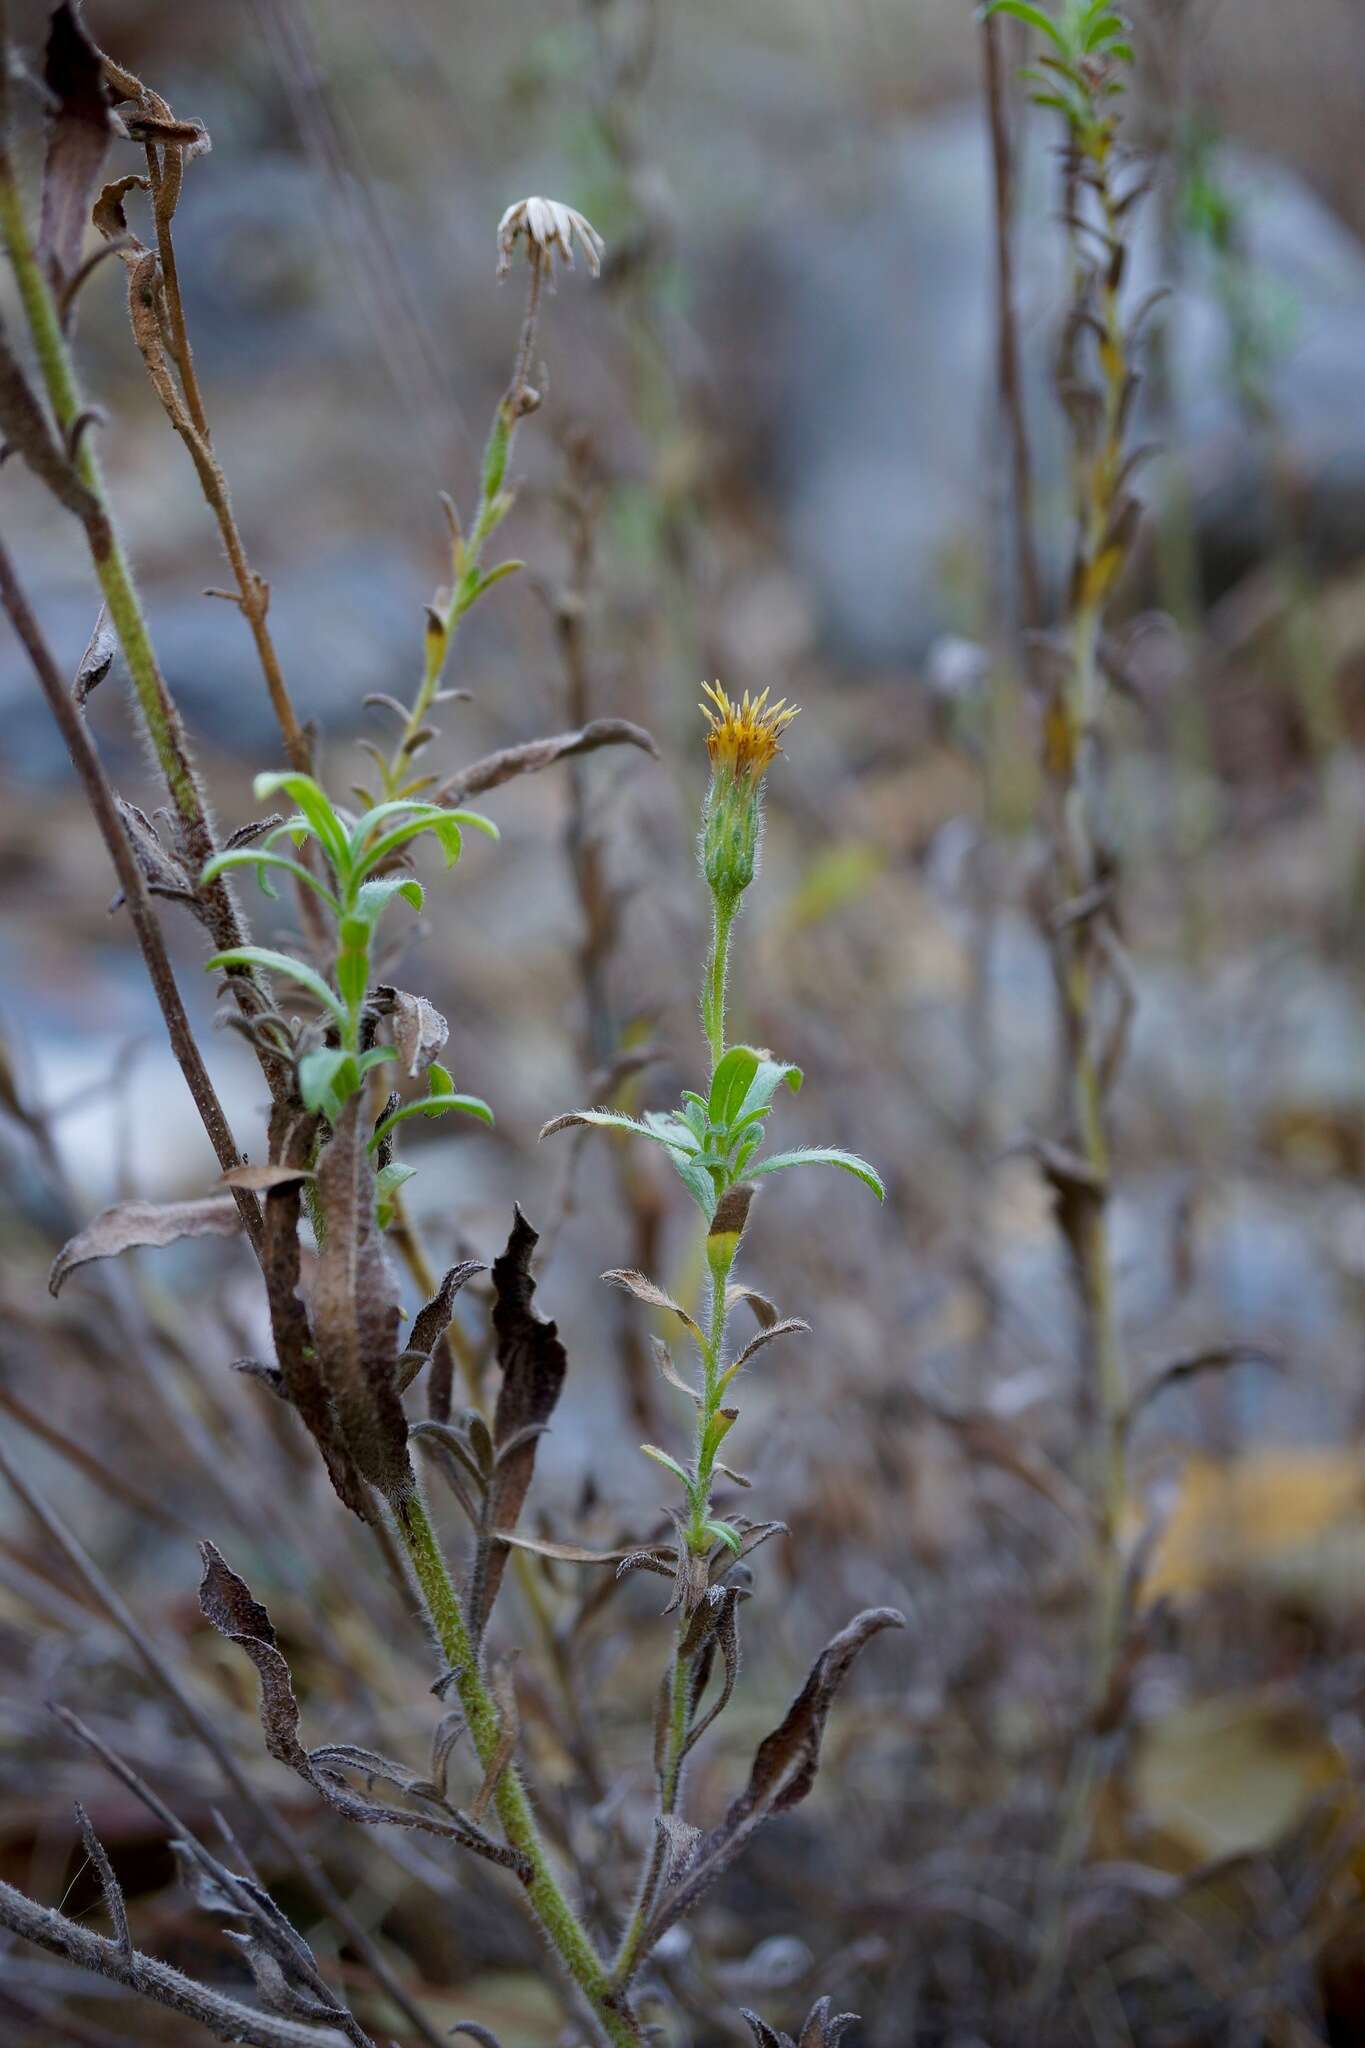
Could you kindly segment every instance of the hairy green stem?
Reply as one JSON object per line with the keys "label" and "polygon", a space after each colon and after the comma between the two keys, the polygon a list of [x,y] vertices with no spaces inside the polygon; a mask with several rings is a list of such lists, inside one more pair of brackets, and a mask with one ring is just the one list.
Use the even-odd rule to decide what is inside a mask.
{"label": "hairy green stem", "polygon": [[204,800],[192,767],[178,713],[159,670],[129,564],[110,515],[102,472],[54,296],[34,248],[13,169],[7,154],[0,158],[0,222],[43,382],[58,425],[70,444],[75,470],[96,501],[99,511],[85,523],[91,554],[112,625],[120,641],[149,736],[175,806],[190,829],[211,841]]}
{"label": "hairy green stem", "polygon": [[[638,2048],[643,2036],[624,1996],[615,1988],[605,1966],[552,1869],[525,1787],[514,1762],[507,1764],[492,1797],[507,1842],[525,1856],[533,1873],[526,1895],[541,1929],[592,2013],[602,2038],[614,2048]],[[420,1588],[434,1634],[454,1675],[453,1683],[481,1763],[488,1766],[500,1743],[500,1714],[485,1682],[460,1603],[421,1493],[414,1492],[394,1503],[395,1523]]]}
{"label": "hairy green stem", "polygon": [[718,896],[713,901],[713,932],[704,981],[702,1001],[702,1018],[713,1070],[719,1063],[725,1052],[725,1012],[730,942],[737,904],[723,904]]}
{"label": "hairy green stem", "polygon": [[[538,325],[544,262],[535,244],[531,245],[528,295],[511,380],[494,414],[482,460],[479,497],[474,523],[467,540],[454,535],[455,573],[447,602],[429,618],[423,675],[386,772],[386,796],[400,794],[410,761],[444,677],[459,622],[477,599],[483,548],[511,504],[503,488],[519,422],[538,402],[527,380]],[[445,500],[453,524],[455,516],[449,500]]]}

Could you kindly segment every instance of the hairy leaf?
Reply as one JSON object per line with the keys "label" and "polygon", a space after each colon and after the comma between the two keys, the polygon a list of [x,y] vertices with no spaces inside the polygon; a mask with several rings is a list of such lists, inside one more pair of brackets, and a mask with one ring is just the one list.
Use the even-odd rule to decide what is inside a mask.
{"label": "hairy leaf", "polygon": [[38,256],[59,299],[80,266],[85,229],[110,137],[109,109],[100,54],[85,32],[76,9],[65,1],[53,11],[44,64],[44,81],[52,97],[42,188]]}
{"label": "hairy leaf", "polygon": [[199,1545],[204,1568],[199,1591],[199,1605],[206,1619],[248,1656],[256,1668],[260,1681],[259,1715],[269,1753],[306,1777],[311,1777],[308,1756],[299,1739],[300,1713],[293,1691],[288,1664],[278,1648],[276,1634],[266,1608],[253,1598],[245,1582],[229,1567],[216,1546],[206,1540]]}
{"label": "hairy leaf", "polygon": [[483,793],[514,778],[545,769],[563,758],[619,744],[634,745],[657,759],[658,747],[648,731],[623,719],[607,718],[593,720],[580,729],[504,749],[482,758],[449,779],[439,793],[442,801],[453,802]]}
{"label": "hairy leaf", "polygon": [[234,1234],[242,1227],[240,1214],[232,1194],[222,1194],[166,1204],[137,1199],[118,1203],[100,1212],[84,1230],[68,1241],[55,1258],[49,1273],[49,1292],[56,1297],[70,1274],[80,1266],[139,1247],[164,1247],[182,1238]]}
{"label": "hairy leaf", "polygon": [[[285,1392],[319,1448],[335,1491],[343,1504],[365,1521],[371,1512],[366,1488],[342,1437],[331,1395],[323,1376],[308,1315],[299,1294],[301,1182],[289,1182],[269,1191],[264,1201],[263,1268],[274,1341]],[[297,1128],[290,1134],[289,1147],[303,1148],[307,1134]]]}
{"label": "hairy leaf", "polygon": [[469,1591],[469,1624],[476,1638],[481,1636],[505,1571],[507,1548],[490,1538],[514,1529],[532,1479],[539,1432],[547,1425],[562,1389],[568,1362],[554,1322],[543,1318],[532,1305],[535,1287],[529,1264],[539,1236],[518,1207],[507,1246],[492,1267],[495,1300],[493,1319],[497,1358],[502,1377],[494,1416],[493,1443],[499,1454],[488,1494],[486,1524],[489,1540],[481,1542]]}
{"label": "hairy leaf", "polygon": [[665,1893],[651,1916],[645,1951],[685,1914],[735,1859],[753,1833],[768,1817],[794,1808],[808,1794],[817,1772],[824,1729],[836,1693],[859,1651],[874,1634],[888,1627],[904,1627],[903,1617],[893,1608],[876,1608],[863,1611],[825,1647],[782,1723],[758,1747],[747,1786],[698,1850],[682,1880]]}
{"label": "hairy leaf", "polygon": [[397,1352],[400,1311],[397,1284],[376,1222],[374,1176],[359,1127],[360,1098],[355,1096],[346,1106],[317,1163],[317,1189],[325,1226],[312,1302],[315,1334],[344,1440],[362,1476],[391,1499],[412,1490],[413,1478],[407,1448],[407,1425],[398,1388]]}
{"label": "hairy leaf", "polygon": [[694,1318],[656,1283],[641,1273],[628,1270],[611,1270],[601,1276],[604,1281],[621,1288],[646,1305],[666,1310],[677,1316],[698,1341],[702,1341],[702,1333]]}

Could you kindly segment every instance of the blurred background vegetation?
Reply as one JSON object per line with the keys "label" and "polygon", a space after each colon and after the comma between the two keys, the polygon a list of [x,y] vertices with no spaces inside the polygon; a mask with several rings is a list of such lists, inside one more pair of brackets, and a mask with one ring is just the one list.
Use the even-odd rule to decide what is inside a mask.
{"label": "blurred background vegetation", "polygon": [[[654,0],[385,1],[227,0],[211,8],[89,0],[91,32],[212,134],[176,224],[184,295],[211,423],[290,683],[336,791],[360,773],[368,691],[409,696],[446,544],[437,491],[467,503],[520,318],[519,286],[493,284],[497,217],[527,191],[566,198],[607,237],[604,279],[563,278],[542,335],[544,405],[518,439],[521,498],[505,532],[529,568],[482,604],[460,645],[441,764],[606,714],[648,726],[662,756],[611,750],[496,793],[501,848],[472,845],[404,967],[451,1020],[449,1066],[499,1122],[415,1139],[413,1205],[440,1258],[501,1245],[514,1198],[547,1235],[540,1294],[567,1339],[572,1376],[542,1463],[545,1529],[614,1540],[659,1499],[636,1444],[677,1424],[627,1305],[592,1276],[637,1264],[692,1289],[686,1220],[664,1167],[603,1145],[560,1154],[534,1137],[627,1047],[649,1049],[635,1099],[670,1102],[701,1064],[693,995],[705,910],[690,858],[704,764],[695,699],[703,675],[803,704],[771,787],[765,868],[742,926],[736,1026],[807,1070],[786,1131],[867,1153],[889,1184],[883,1211],[801,1175],[767,1190],[745,1249],[760,1286],[816,1332],[751,1387],[738,1459],[793,1538],[764,1550],[745,1693],[697,1760],[696,1803],[717,1809],[813,1653],[853,1605],[897,1603],[911,1624],[858,1674],[813,1801],[768,1835],[660,1966],[696,2043],[737,2041],[739,2004],[794,2024],[818,1991],[862,2012],[868,2044],[1008,2042],[1030,1969],[1029,1920],[1084,1690],[1085,1585],[1074,1531],[1078,1336],[1065,1254],[1027,1137],[1048,1125],[1057,1087],[1055,997],[1039,925],[1036,748],[1014,621],[993,302],[991,189],[978,22],[963,0],[654,4]],[[1131,287],[1173,286],[1150,326],[1140,437],[1162,444],[1120,610],[1109,788],[1137,1013],[1114,1105],[1116,1270],[1129,1386],[1217,1350],[1230,1369],[1165,1381],[1135,1421],[1131,1482],[1147,1623],[1099,1818],[1058,2041],[1296,2044],[1360,2039],[1365,1510],[1361,1362],[1365,1314],[1365,927],[1360,912],[1365,726],[1365,14],[1350,1],[1134,0],[1138,68],[1125,134],[1155,162]],[[535,2048],[561,2038],[530,1937],[491,1906],[484,1876],[376,1836],[356,1846],[258,1753],[248,1684],[198,1622],[192,1537],[220,1539],[275,1611],[315,1722],[398,1751],[430,1722],[424,1647],[294,1437],[231,1360],[269,1350],[247,1260],[210,1241],[44,1293],[53,1249],[108,1200],[201,1193],[215,1176],[55,732],[9,636],[0,641],[0,1430],[140,1616],[156,1624],[242,1754],[433,2009]],[[25,1513],[0,1501],[0,1870],[42,1897],[94,1898],[69,1841],[73,1785],[110,1845],[147,1939],[172,1958],[211,1943],[146,1816],[64,1742],[42,1702],[74,1701],[193,1819],[224,1800],[216,1773]],[[223,580],[215,532],[129,338],[117,263],[84,293],[79,346],[155,637],[227,830],[255,815],[249,779],[279,748],[242,620],[199,592]],[[638,1588],[573,1652],[598,1713],[585,1766],[523,1702],[534,1757],[589,1883],[623,1787],[648,1781],[648,1708],[668,1630]],[[1017,292],[1045,576],[1059,585],[1070,539],[1053,358],[1064,290],[1046,125],[1020,105]],[[12,1950],[0,1957],[0,2007],[19,2042],[180,2041],[175,2025]],[[94,586],[55,509],[10,465],[0,515],[61,661],[73,672],[95,620]],[[117,665],[90,712],[118,787],[152,807]],[[245,1049],[219,1034],[209,1057],[239,1133],[257,1129],[261,1087]],[[522,1587],[550,1631],[578,1618],[581,1582],[569,1570]],[[196,1020],[214,1013],[192,930],[168,923]],[[44,10],[17,5],[15,36],[37,51]],[[40,149],[38,100],[19,95],[28,161]]]}

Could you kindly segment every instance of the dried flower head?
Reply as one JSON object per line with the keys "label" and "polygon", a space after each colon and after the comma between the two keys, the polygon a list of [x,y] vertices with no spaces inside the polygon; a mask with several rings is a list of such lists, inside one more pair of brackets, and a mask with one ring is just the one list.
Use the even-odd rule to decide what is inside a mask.
{"label": "dried flower head", "polygon": [[584,215],[565,204],[534,195],[510,206],[500,220],[498,231],[499,260],[497,274],[500,279],[509,270],[518,238],[524,234],[530,255],[544,259],[553,278],[554,259],[557,254],[568,268],[573,268],[573,245],[575,234],[581,244],[592,276],[597,277],[606,244]]}
{"label": "dried flower head", "polygon": [[799,712],[799,707],[787,706],[784,698],[769,706],[767,687],[754,699],[747,690],[739,703],[731,701],[719,684],[703,684],[703,690],[713,703],[699,706],[710,723],[705,742],[713,770],[727,770],[733,777],[747,776],[756,783],[780,751],[779,737]]}

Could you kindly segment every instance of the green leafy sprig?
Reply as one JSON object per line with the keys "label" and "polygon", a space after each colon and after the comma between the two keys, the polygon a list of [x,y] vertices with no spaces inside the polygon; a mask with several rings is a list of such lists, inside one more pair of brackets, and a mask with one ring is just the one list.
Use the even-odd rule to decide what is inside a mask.
{"label": "green leafy sprig", "polygon": [[[399,898],[420,912],[425,899],[422,884],[409,874],[382,872],[418,839],[434,836],[450,868],[460,859],[466,827],[498,839],[498,828],[479,812],[447,808],[412,797],[387,800],[354,817],[335,806],[320,785],[308,774],[286,772],[258,775],[253,786],[258,802],[282,792],[298,806],[296,813],[251,844],[222,851],[204,866],[202,883],[236,869],[253,869],[263,894],[277,896],[274,877],[283,872],[320,899],[334,922],[336,943],[331,980],[297,956],[252,944],[216,952],[206,964],[210,971],[248,965],[288,979],[314,998],[327,1020],[329,1042],[306,1051],[298,1062],[298,1087],[304,1106],[336,1125],[347,1102],[360,1091],[371,1071],[399,1057],[394,1044],[364,1045],[364,1013],[371,986],[371,962],[376,933],[386,910]],[[434,1062],[428,1067],[428,1096],[390,1111],[378,1124],[368,1143],[373,1153],[405,1119],[461,1111],[492,1123],[492,1111],[479,1097],[457,1093],[448,1070]],[[298,850],[310,842],[317,848],[326,877],[282,847]],[[396,1187],[393,1168],[384,1168]]]}

